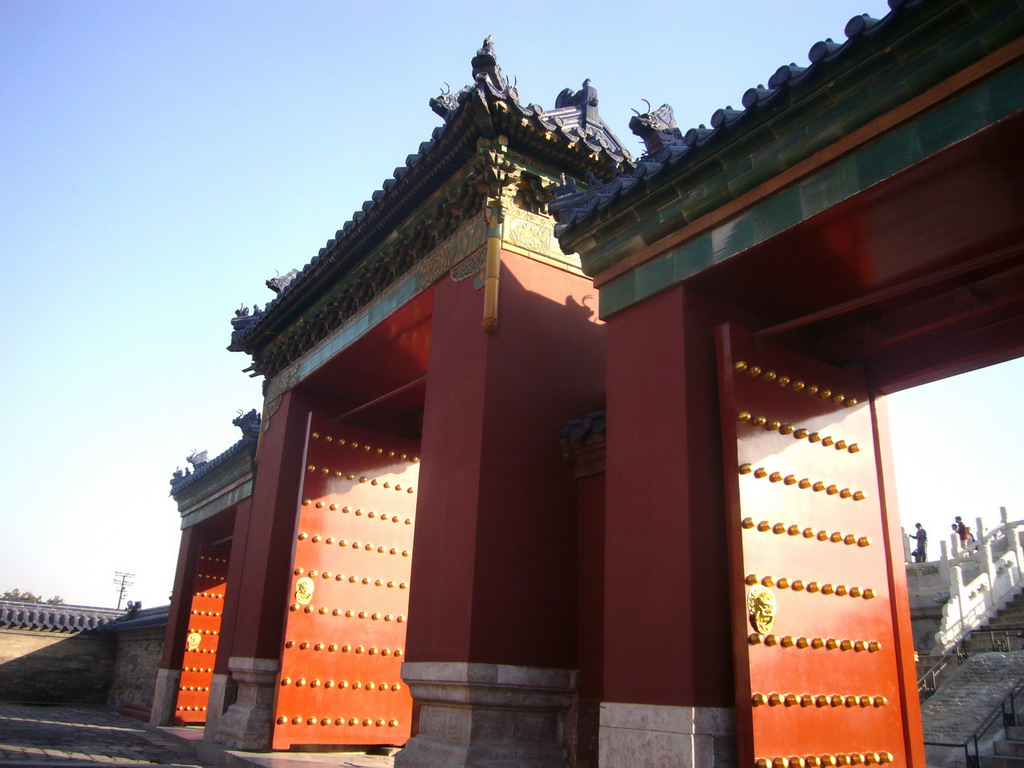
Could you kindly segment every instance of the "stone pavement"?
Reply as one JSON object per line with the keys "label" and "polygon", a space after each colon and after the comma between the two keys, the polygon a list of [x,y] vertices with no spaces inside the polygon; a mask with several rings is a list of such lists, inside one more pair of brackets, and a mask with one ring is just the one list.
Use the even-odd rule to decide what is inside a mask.
{"label": "stone pavement", "polygon": [[229,751],[202,741],[202,730],[197,728],[155,728],[100,706],[80,705],[35,705],[0,702],[0,768],[83,768],[88,762],[118,767],[167,766],[186,768],[391,768],[394,757],[359,752],[261,753]]}
{"label": "stone pavement", "polygon": [[147,729],[141,722],[124,717],[103,707],[84,705],[31,705],[0,702],[0,764],[25,768],[32,766],[66,766],[85,763],[132,765],[200,766],[193,748],[158,731]]}

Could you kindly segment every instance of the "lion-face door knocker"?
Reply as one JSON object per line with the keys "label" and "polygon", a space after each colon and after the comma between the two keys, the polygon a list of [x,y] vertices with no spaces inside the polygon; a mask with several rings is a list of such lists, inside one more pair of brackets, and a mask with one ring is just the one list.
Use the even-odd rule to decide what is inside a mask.
{"label": "lion-face door knocker", "polygon": [[202,634],[199,632],[194,630],[189,632],[186,639],[187,651],[193,652],[198,651],[202,640]]}
{"label": "lion-face door knocker", "polygon": [[313,580],[307,577],[304,577],[297,580],[295,586],[295,602],[301,605],[307,605],[312,601],[315,585]]}
{"label": "lion-face door knocker", "polygon": [[755,631],[762,635],[770,633],[774,626],[776,614],[776,600],[771,590],[757,585],[749,591],[747,598],[748,612],[750,622]]}

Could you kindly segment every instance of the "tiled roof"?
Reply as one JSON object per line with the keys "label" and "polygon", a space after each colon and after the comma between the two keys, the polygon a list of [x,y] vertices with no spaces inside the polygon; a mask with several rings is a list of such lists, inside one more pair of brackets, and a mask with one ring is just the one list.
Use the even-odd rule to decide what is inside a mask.
{"label": "tiled roof", "polygon": [[84,606],[42,603],[0,599],[0,628],[36,630],[59,633],[64,632],[75,632],[99,629],[125,616],[125,611]]}
{"label": "tiled roof", "polygon": [[727,106],[712,113],[709,127],[702,125],[684,132],[677,128],[670,108],[666,105],[633,119],[630,128],[644,140],[647,150],[631,171],[608,181],[592,184],[585,190],[578,190],[571,180],[563,186],[549,208],[559,221],[555,232],[565,245],[584,223],[613,206],[626,205],[654,181],[670,175],[667,171],[677,166],[691,165],[714,153],[725,140],[757,125],[760,115],[777,104],[785,104],[792,91],[809,89],[825,84],[844,63],[855,59],[867,41],[897,26],[918,7],[939,0],[889,0],[890,12],[881,19],[875,19],[865,14],[854,16],[845,27],[846,40],[840,43],[827,39],[814,44],[808,54],[808,66],[783,65],[768,79],[767,84],[750,88],[743,95],[740,109]]}
{"label": "tiled roof", "polygon": [[196,465],[194,470],[175,470],[170,481],[171,489],[171,495],[177,495],[201,479],[215,472],[217,468],[227,463],[235,457],[245,453],[255,454],[258,439],[261,416],[254,408],[247,414],[240,414],[232,423],[243,431],[243,438],[215,458]]}
{"label": "tiled roof", "polygon": [[170,605],[165,605],[154,608],[144,609],[136,609],[126,614],[122,614],[122,619],[104,624],[99,630],[106,632],[118,632],[132,630],[137,630],[167,626]]}
{"label": "tiled roof", "polygon": [[429,140],[420,144],[382,185],[297,274],[284,284],[272,288],[279,294],[261,311],[240,310],[233,322],[230,350],[250,352],[273,337],[274,329],[291,321],[317,286],[341,274],[374,244],[384,239],[430,190],[426,183],[436,183],[439,167],[448,172],[452,158],[465,163],[464,153],[475,151],[475,138],[507,137],[512,147],[525,147],[582,177],[588,174],[608,179],[620,169],[632,169],[633,158],[597,113],[597,93],[588,79],[578,92],[566,89],[557,97],[555,108],[548,111],[535,104],[521,105],[516,87],[502,74],[489,36],[472,61],[473,83],[457,93],[444,93],[430,100],[430,107],[444,119],[444,124],[434,129]]}

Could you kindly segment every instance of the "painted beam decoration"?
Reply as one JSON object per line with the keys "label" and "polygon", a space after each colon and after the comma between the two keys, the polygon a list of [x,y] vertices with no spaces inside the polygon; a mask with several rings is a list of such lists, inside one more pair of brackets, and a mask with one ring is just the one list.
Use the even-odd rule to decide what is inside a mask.
{"label": "painted beam decoration", "polygon": [[295,538],[292,577],[275,710],[273,749],[286,749],[294,744],[403,744],[410,736],[412,700],[399,674],[404,657],[419,458],[417,444],[388,435],[333,425],[320,415],[312,413],[307,433],[306,464]]}
{"label": "painted beam decoration", "polygon": [[909,734],[917,717],[915,689],[908,700],[904,671],[909,651],[909,637],[900,637],[898,614],[890,548],[890,528],[880,496],[873,421],[868,396],[860,371],[841,370],[755,344],[739,330],[725,325],[719,337],[721,399],[730,545],[731,595],[736,676],[739,765],[760,768],[795,768],[856,765],[911,765]]}

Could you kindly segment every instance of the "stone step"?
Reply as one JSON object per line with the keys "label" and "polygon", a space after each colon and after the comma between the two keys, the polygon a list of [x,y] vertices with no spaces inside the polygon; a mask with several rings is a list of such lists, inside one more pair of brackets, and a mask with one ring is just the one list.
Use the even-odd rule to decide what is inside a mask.
{"label": "stone step", "polygon": [[1024,767],[1024,758],[1020,758],[1011,756],[993,755],[982,755],[981,760],[982,768],[1020,768]]}
{"label": "stone step", "polygon": [[1010,631],[1024,631],[1024,630],[1015,630],[1009,628],[1018,627],[1024,627],[1024,618],[1016,617],[1010,617],[1006,618],[1000,617],[995,617],[988,620],[983,624],[979,626],[978,629],[997,628],[1001,629],[1006,628]]}
{"label": "stone step", "polygon": [[994,743],[994,751],[996,755],[1020,757],[1024,758],[1024,741],[1006,740],[1001,740]]}
{"label": "stone step", "polygon": [[1017,725],[1019,726],[1008,726],[1006,729],[1006,739],[1014,741],[1024,741],[1024,726]]}
{"label": "stone step", "polygon": [[1015,601],[1007,604],[999,613],[1002,614],[1013,614],[1020,615],[1023,610],[1024,612],[1024,602],[1019,602]]}
{"label": "stone step", "polygon": [[964,642],[965,649],[970,653],[981,653],[996,650],[1002,650],[1005,648],[999,647],[994,647],[993,641],[1001,647],[1004,643],[1007,647],[1004,650],[1014,651],[1024,649],[1024,638],[1020,638],[1012,635],[1008,638],[1004,635],[999,634],[995,635],[975,633]]}

